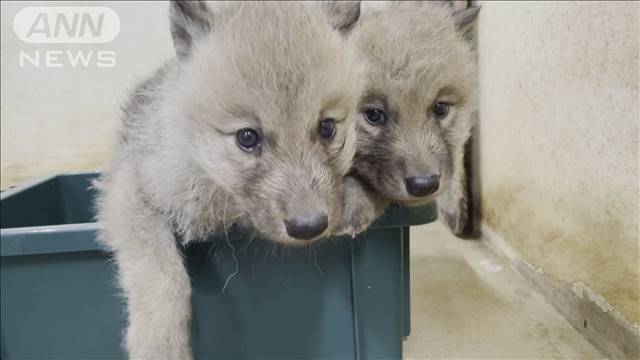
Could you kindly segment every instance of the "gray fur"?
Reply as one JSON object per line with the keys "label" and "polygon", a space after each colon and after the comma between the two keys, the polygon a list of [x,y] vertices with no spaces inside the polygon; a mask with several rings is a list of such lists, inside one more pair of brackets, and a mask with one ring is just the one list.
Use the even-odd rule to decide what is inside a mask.
{"label": "gray fur", "polygon": [[469,8],[458,10],[453,13],[453,17],[457,28],[462,31],[466,31],[466,28],[472,26],[479,12],[480,7],[469,7]]}
{"label": "gray fur", "polygon": [[211,21],[206,3],[199,1],[170,1],[170,17],[171,23],[170,25],[173,42],[178,58],[185,59],[190,55],[192,46],[203,37],[211,30]]}
{"label": "gray fur", "polygon": [[[329,215],[329,232],[341,214],[342,179],[350,167],[355,149],[355,125],[360,84],[360,71],[344,39],[329,24],[321,7],[298,3],[173,4],[171,8],[172,29],[178,59],[168,63],[135,91],[124,108],[123,124],[109,169],[96,184],[99,191],[98,218],[104,228],[99,239],[113,252],[128,310],[128,324],[124,343],[129,357],[150,359],[189,358],[190,286],[180,248],[213,232],[222,232],[233,223],[244,225],[259,237],[291,245],[308,244],[287,236],[283,221],[290,214],[321,209]],[[249,126],[259,129],[265,140],[260,150],[249,154],[237,147],[235,131]],[[316,132],[322,117],[334,117],[338,122],[336,137],[330,141],[319,139]]]}
{"label": "gray fur", "polygon": [[[357,149],[352,176],[359,181],[346,182],[357,188],[346,189],[345,193],[350,195],[345,201],[345,222],[337,233],[356,233],[367,227],[391,201],[408,206],[420,206],[438,197],[441,218],[458,231],[458,222],[466,219],[466,198],[463,157],[465,143],[469,138],[476,106],[476,64],[470,44],[464,37],[463,29],[473,18],[469,12],[453,12],[450,6],[426,2],[394,2],[361,18],[352,31],[350,41],[368,65],[365,92],[360,103],[361,112],[372,106],[383,109],[387,115],[387,124],[381,127],[368,124],[363,115],[358,124]],[[440,188],[435,194],[417,200],[406,192],[404,178],[423,173],[441,174]],[[430,111],[437,100],[453,103],[447,117],[441,121],[436,120]],[[376,210],[371,212],[362,211],[368,207]]]}
{"label": "gray fur", "polygon": [[353,27],[359,18],[360,16],[360,1],[322,1],[321,3],[325,8],[326,13],[328,14],[329,20],[333,27],[344,33],[348,33]]}

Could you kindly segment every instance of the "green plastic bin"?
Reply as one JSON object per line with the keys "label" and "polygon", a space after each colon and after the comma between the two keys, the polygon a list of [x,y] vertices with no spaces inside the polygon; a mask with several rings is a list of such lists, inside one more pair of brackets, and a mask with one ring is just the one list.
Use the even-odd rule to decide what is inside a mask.
{"label": "green plastic bin", "polygon": [[[185,249],[187,267],[192,280],[193,296],[192,348],[195,358],[218,359],[343,359],[402,358],[402,339],[409,335],[409,226],[434,221],[436,216],[435,206],[412,209],[390,207],[383,218],[357,239],[335,238],[321,242],[310,249],[289,249],[258,240],[250,241],[242,229],[236,228],[228,233],[238,261],[234,261],[231,249],[224,236],[212,236],[208,241],[194,244]],[[0,200],[1,222],[1,359],[116,359],[124,356],[121,346],[124,324],[124,307],[114,277],[114,265],[95,239],[99,225],[93,221],[91,180],[100,174],[94,173],[56,175],[2,192]]]}

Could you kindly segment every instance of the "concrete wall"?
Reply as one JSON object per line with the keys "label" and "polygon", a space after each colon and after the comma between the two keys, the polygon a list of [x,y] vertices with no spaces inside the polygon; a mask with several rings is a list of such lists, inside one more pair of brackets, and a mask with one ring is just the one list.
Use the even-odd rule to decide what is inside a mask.
{"label": "concrete wall", "polygon": [[[126,97],[127,92],[135,83],[136,79],[144,78],[174,53],[168,29],[167,2],[136,2],[132,4],[124,2],[74,2],[73,6],[108,6],[120,16],[120,34],[112,42],[105,44],[74,44],[70,45],[28,44],[16,37],[13,28],[13,20],[16,13],[25,6],[69,6],[69,2],[4,2],[0,2],[1,23],[1,93],[0,118],[1,187],[5,188],[26,178],[62,171],[100,169],[108,157],[114,128],[118,123],[119,105]],[[46,50],[61,51],[71,51],[74,56],[80,51],[88,52],[105,51],[115,51],[116,65],[109,68],[99,67],[92,63],[85,68],[66,65],[60,68],[36,67],[27,62],[21,67],[19,62],[20,52],[24,51],[33,57],[36,50],[43,56]]]}
{"label": "concrete wall", "polygon": [[482,8],[477,27],[480,77],[480,117],[478,130],[479,172],[481,211],[485,226],[524,261],[551,281],[575,288],[587,288],[602,299],[603,306],[611,305],[610,313],[618,313],[637,329],[640,318],[640,270],[638,233],[639,209],[638,141],[639,131],[639,2],[521,2],[517,3],[481,2]]}

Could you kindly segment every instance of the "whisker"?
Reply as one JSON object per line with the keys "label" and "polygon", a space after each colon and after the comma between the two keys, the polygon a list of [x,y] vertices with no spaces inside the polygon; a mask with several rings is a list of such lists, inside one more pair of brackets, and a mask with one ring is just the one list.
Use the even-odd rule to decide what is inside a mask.
{"label": "whisker", "polygon": [[223,216],[222,218],[226,241],[227,245],[232,249],[232,257],[235,263],[235,270],[228,276],[222,289],[221,294],[225,291],[231,279],[236,276],[239,272],[239,262],[237,257],[235,247],[231,243],[229,239],[226,224],[226,213],[228,197],[228,193],[225,199],[225,203],[223,212]]}
{"label": "whisker", "polygon": [[239,254],[245,253],[251,243],[254,239],[256,237],[252,236],[251,236],[248,241],[246,241],[240,249],[239,252]]}
{"label": "whisker", "polygon": [[316,248],[309,248],[311,249],[314,256],[314,265],[315,267],[318,271],[320,273],[321,277],[324,277],[324,274],[322,270],[319,266],[317,260],[317,253],[315,249]]}

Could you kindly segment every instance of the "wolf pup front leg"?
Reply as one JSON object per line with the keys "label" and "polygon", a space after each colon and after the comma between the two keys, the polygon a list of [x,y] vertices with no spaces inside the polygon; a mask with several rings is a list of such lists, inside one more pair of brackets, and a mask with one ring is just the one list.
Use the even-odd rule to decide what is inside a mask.
{"label": "wolf pup front leg", "polygon": [[452,233],[458,236],[464,235],[466,229],[470,220],[469,217],[469,201],[466,176],[467,176],[464,166],[464,147],[452,150],[452,159],[453,161],[452,174],[449,185],[444,193],[438,197],[437,202],[438,207],[439,219],[448,226]]}
{"label": "wolf pup front leg", "polygon": [[333,231],[334,235],[348,235],[353,237],[362,232],[378,218],[382,215],[389,202],[370,190],[358,179],[353,174],[345,177],[343,185],[343,208],[341,220]]}
{"label": "wolf pup front leg", "polygon": [[[124,108],[123,127],[120,132],[118,142],[110,168],[96,184],[99,191],[98,204],[98,219],[104,228],[100,236],[101,242],[112,251],[118,270],[118,279],[127,305],[127,326],[124,336],[124,346],[129,359],[191,359],[189,335],[191,304],[191,291],[189,279],[175,233],[175,207],[180,207],[170,199],[180,178],[164,163],[177,162],[180,155],[164,153],[170,147],[161,143],[167,140],[159,121],[163,116],[160,108],[167,85],[179,71],[175,61],[163,67],[135,90]],[[204,4],[171,2],[171,28],[179,61],[183,61],[190,51],[191,41],[204,34],[208,25]],[[166,179],[166,184],[153,184],[160,178]],[[179,169],[186,175],[191,172],[184,166]]]}
{"label": "wolf pup front leg", "polygon": [[179,250],[171,228],[167,224],[165,218],[154,209],[150,208],[142,197],[135,171],[132,167],[124,166],[117,169],[98,186],[110,189],[104,195],[100,204],[100,220],[105,227],[100,239],[113,251],[118,268],[119,281],[127,304],[127,327],[125,335],[125,346],[130,359],[187,359],[191,357],[189,341],[190,299],[190,282]]}

